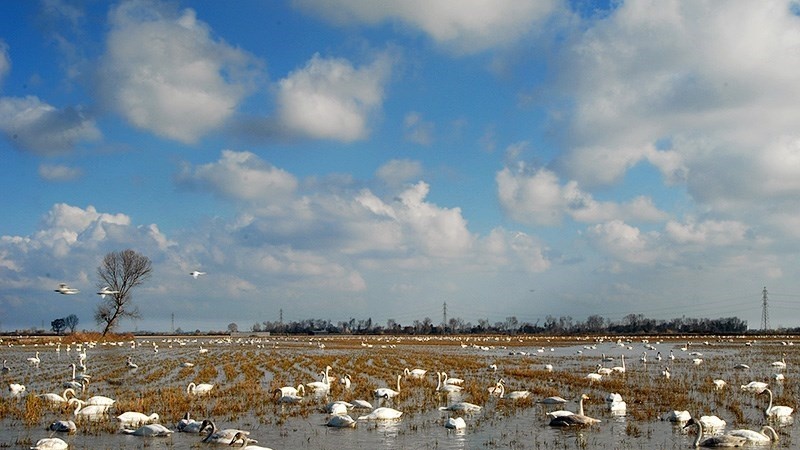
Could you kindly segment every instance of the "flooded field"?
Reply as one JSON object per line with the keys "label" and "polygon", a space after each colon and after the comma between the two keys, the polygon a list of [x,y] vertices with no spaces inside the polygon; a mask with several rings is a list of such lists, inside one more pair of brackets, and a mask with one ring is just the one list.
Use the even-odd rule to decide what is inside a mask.
{"label": "flooded field", "polygon": [[[725,430],[758,429],[770,423],[780,436],[771,448],[794,448],[795,420],[765,417],[771,391],[774,405],[797,406],[797,353],[790,339],[649,338],[562,339],[537,337],[371,337],[153,338],[115,343],[60,344],[3,338],[0,359],[5,360],[2,378],[5,390],[0,401],[0,448],[28,449],[47,436],[61,438],[73,449],[191,449],[215,446],[203,441],[208,433],[178,431],[178,423],[188,412],[191,419],[213,421],[217,429],[235,428],[248,431],[261,447],[276,449],[537,449],[632,448],[673,449],[692,447],[696,429],[662,419],[668,412],[686,410],[694,416],[715,415],[727,422]],[[96,395],[116,400],[108,410],[86,415],[92,409],[74,400],[68,403],[50,401],[41,394],[52,393],[63,397],[67,383],[88,376],[89,383],[75,388],[75,397],[85,400]],[[121,423],[117,417],[126,412],[140,412],[174,432],[165,437],[147,437],[125,434],[122,429],[136,430],[138,425]],[[584,413],[601,421],[593,425],[552,427],[547,413],[554,410],[578,411],[578,400],[585,393]],[[326,426],[332,416],[326,410],[333,401],[349,401],[343,412],[355,420],[355,427]],[[403,413],[398,420],[358,420],[374,410],[357,406],[355,400],[370,402],[372,408],[387,407]],[[77,424],[75,433],[51,432],[47,427],[57,420],[72,420]],[[760,394],[740,389],[752,381],[766,382],[771,390]],[[436,373],[444,371],[449,379],[464,379],[459,388],[445,388]],[[296,397],[275,392],[278,388],[304,386]],[[464,418],[464,429],[446,428],[449,418]],[[565,404],[548,404],[541,401],[555,395],[569,401]],[[456,409],[464,401],[481,407],[476,412]],[[389,388],[397,394],[376,398],[375,389]],[[610,393],[617,393],[626,404],[606,402]],[[197,387],[193,394],[186,390],[191,382]],[[205,394],[200,384],[214,385]]]}

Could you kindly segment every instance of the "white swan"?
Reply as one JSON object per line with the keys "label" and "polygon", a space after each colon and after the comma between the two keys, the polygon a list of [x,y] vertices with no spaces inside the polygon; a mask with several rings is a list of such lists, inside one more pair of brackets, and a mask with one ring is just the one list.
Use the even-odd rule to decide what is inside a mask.
{"label": "white swan", "polygon": [[463,388],[460,386],[453,384],[443,384],[442,373],[437,372],[437,384],[436,391],[439,392],[453,393],[457,392],[461,392]]}
{"label": "white swan", "polygon": [[612,367],[612,371],[613,371],[617,373],[625,373],[626,371],[625,360],[624,355],[625,354],[621,355],[621,366],[618,366]]}
{"label": "white swan", "polygon": [[461,385],[464,383],[464,379],[458,378],[453,377],[453,378],[449,377],[447,373],[443,371],[442,373],[441,371],[443,378],[443,384],[450,384]]}
{"label": "white swan", "polygon": [[34,357],[28,357],[27,360],[30,365],[37,368],[39,367],[40,361],[39,353],[37,350]]}
{"label": "white swan", "polygon": [[280,391],[282,396],[283,395],[300,396],[305,395],[305,388],[303,384],[299,384],[296,388],[291,386],[285,386],[275,389]]}
{"label": "white swan", "polygon": [[503,383],[498,383],[500,389],[499,398],[507,398],[513,400],[517,400],[526,399],[530,396],[531,392],[526,390],[518,390],[512,391],[506,394],[505,387]]}
{"label": "white swan", "polygon": [[370,413],[366,415],[361,416],[356,420],[393,420],[398,419],[404,414],[400,411],[392,408],[386,407],[379,407],[374,410]]}
{"label": "white swan", "polygon": [[76,424],[71,420],[60,420],[54,422],[49,425],[48,429],[51,431],[58,432],[75,433],[77,430]]}
{"label": "white swan", "polygon": [[379,398],[392,398],[396,396],[400,393],[400,381],[402,376],[398,374],[397,379],[396,391],[390,388],[384,387],[375,389],[373,392],[374,397]]}
{"label": "white swan", "polygon": [[76,404],[73,414],[74,417],[92,420],[98,419],[107,412],[109,406],[101,405],[85,405],[85,402],[76,398],[71,398],[68,402],[69,405]]}
{"label": "white swan", "polygon": [[139,412],[128,411],[121,414],[117,416],[117,420],[123,424],[128,425],[134,425],[147,424],[153,422],[157,422],[160,418],[157,413],[153,413],[149,415],[144,414]]}
{"label": "white swan", "polygon": [[444,427],[450,429],[461,430],[466,428],[466,424],[465,420],[461,417],[451,417],[446,420]]}
{"label": "white swan", "polygon": [[752,381],[746,385],[741,385],[741,390],[753,393],[759,394],[763,392],[764,390],[768,388],[768,383],[756,381]]}
{"label": "white swan", "polygon": [[726,421],[722,419],[715,415],[707,416],[709,415],[704,415],[699,418],[699,421],[702,425],[704,431],[712,434],[723,431],[727,424]]}
{"label": "white swan", "polygon": [[114,399],[104,396],[99,395],[95,395],[86,399],[84,402],[84,405],[96,405],[109,407],[113,405],[116,401]]}
{"label": "white swan", "polygon": [[136,436],[155,437],[164,437],[169,436],[174,432],[160,424],[148,424],[142,426],[135,430],[131,429],[127,429],[123,428],[121,431],[122,433]]}
{"label": "white swan", "polygon": [[39,440],[38,440],[34,446],[30,447],[31,450],[64,450],[68,448],[68,444],[60,438],[44,438]]}
{"label": "white swan", "polygon": [[761,430],[757,431],[746,429],[741,429],[731,430],[728,434],[745,438],[747,442],[757,444],[775,442],[779,440],[777,432],[771,426],[762,426]]}
{"label": "white swan", "polygon": [[96,293],[100,295],[101,299],[105,299],[106,296],[109,295],[119,294],[121,292],[118,290],[111,290],[110,286],[106,286]]}
{"label": "white swan", "polygon": [[769,394],[769,404],[765,410],[765,415],[769,418],[783,418],[788,417],[793,413],[793,408],[787,406],[783,406],[779,405],[773,406],[773,393],[768,387],[763,390]]}
{"label": "white swan", "polygon": [[373,405],[369,402],[365,400],[361,399],[356,399],[351,402],[352,403],[354,408],[359,408],[372,410],[373,409]]}
{"label": "white swan", "polygon": [[276,398],[277,396],[277,403],[298,403],[303,401],[304,397],[299,395],[289,394],[283,394],[280,389],[276,389],[273,393]]}
{"label": "white swan", "polygon": [[3,362],[2,368],[1,370],[3,375],[9,374],[11,370],[9,366],[7,364],[7,360],[4,359]]}
{"label": "white swan", "polygon": [[579,401],[580,407],[580,414],[560,415],[552,418],[549,423],[550,426],[563,426],[567,427],[572,426],[583,426],[595,424],[601,422],[601,420],[590,417],[583,414],[583,400],[590,398],[586,394],[582,394]]}
{"label": "white swan", "polygon": [[327,404],[324,409],[328,414],[334,414],[332,415],[341,414],[346,414],[349,409],[353,408],[353,404],[348,402],[339,400],[340,401],[334,401]]}
{"label": "white swan", "polygon": [[719,390],[723,389],[726,385],[727,384],[724,380],[720,379],[715,379],[714,378],[713,383],[715,386],[715,390]]}
{"label": "white swan", "polygon": [[213,384],[205,383],[195,384],[194,382],[190,382],[186,389],[186,392],[191,395],[201,395],[208,394],[212,390],[214,386]]}
{"label": "white swan", "polygon": [[[240,432],[236,434],[228,445],[235,447],[238,445],[238,448],[244,450],[273,450],[271,448],[255,445],[249,445],[248,442],[253,442],[253,440],[248,439],[245,434]],[[241,444],[238,443],[241,442]]]}
{"label": "white swan", "polygon": [[176,426],[177,431],[181,432],[192,433],[199,433],[202,423],[203,422],[191,419],[188,411],[181,420],[180,419]]}
{"label": "white swan", "polygon": [[698,430],[693,445],[695,447],[739,447],[745,444],[748,441],[743,437],[726,434],[716,435],[703,439],[704,430],[701,422],[693,419],[690,419],[684,427],[696,426]]}
{"label": "white swan", "polygon": [[23,385],[18,383],[10,383],[9,385],[9,389],[8,389],[12,397],[19,397],[23,395],[24,394],[26,390],[26,386]]}
{"label": "white swan", "polygon": [[49,402],[55,404],[67,403],[69,399],[68,394],[72,394],[72,397],[76,397],[75,390],[72,388],[66,388],[62,395],[55,393],[49,393],[41,394],[37,395],[37,397]]}
{"label": "white swan", "polygon": [[415,379],[420,379],[424,378],[428,370],[417,368],[410,370],[406,367],[404,370],[404,375]]}
{"label": "white swan", "polygon": [[[568,410],[558,410],[549,412],[545,415],[551,419],[558,417],[577,414],[569,410]],[[584,398],[589,398],[584,394],[579,397],[578,402],[579,407],[578,412],[579,415],[584,415],[584,407],[583,402]]]}
{"label": "white swan", "polygon": [[356,426],[356,421],[350,416],[346,414],[333,414],[326,423],[326,426],[336,428],[352,428]]}
{"label": "white swan", "polygon": [[205,429],[210,428],[207,436],[201,442],[209,443],[230,445],[233,439],[237,437],[244,440],[244,444],[257,443],[257,441],[248,437],[251,432],[242,430],[229,428],[229,429],[217,430],[215,423],[212,421],[207,419],[202,422],[199,433],[202,433]]}
{"label": "white swan", "polygon": [[197,279],[199,276],[204,275],[207,273],[205,272],[197,271],[193,271],[189,274],[195,279]]}
{"label": "white swan", "polygon": [[467,402],[457,402],[445,407],[439,407],[439,411],[450,411],[457,412],[472,413],[482,411],[482,406]]}
{"label": "white swan", "polygon": [[329,371],[333,368],[330,366],[326,366],[325,372],[321,372],[322,377],[322,381],[318,381],[310,382],[305,385],[316,392],[324,392],[330,390],[330,384]]}
{"label": "white swan", "polygon": [[351,375],[347,374],[340,378],[340,383],[344,388],[345,389],[350,389],[351,385]]}

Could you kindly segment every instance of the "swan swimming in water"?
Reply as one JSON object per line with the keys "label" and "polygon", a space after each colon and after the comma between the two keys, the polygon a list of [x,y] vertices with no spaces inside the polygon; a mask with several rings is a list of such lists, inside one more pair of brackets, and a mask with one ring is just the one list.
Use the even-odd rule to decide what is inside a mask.
{"label": "swan swimming in water", "polygon": [[135,430],[122,428],[121,433],[137,436],[154,437],[164,437],[169,436],[174,432],[160,424],[148,424],[142,426]]}
{"label": "swan swimming in water", "polygon": [[84,418],[91,420],[99,419],[102,415],[106,413],[110,406],[100,405],[86,405],[85,402],[76,398],[72,398],[68,401],[68,405],[76,404],[73,414],[74,417]]}
{"label": "swan swimming in water", "polygon": [[54,393],[50,393],[40,394],[36,396],[40,398],[51,403],[57,404],[66,403],[70,400],[69,399],[68,394],[72,394],[72,397],[76,397],[75,390],[72,388],[66,388],[62,395]]}
{"label": "swan swimming in water", "polygon": [[322,377],[322,381],[318,381],[310,382],[305,385],[316,392],[325,392],[330,390],[330,384],[329,371],[333,368],[330,366],[326,366],[325,372],[321,372]]}
{"label": "swan swimming in water", "polygon": [[36,442],[35,446],[30,447],[31,450],[65,450],[68,448],[68,444],[60,438],[43,438]]}
{"label": "swan swimming in water", "polygon": [[730,431],[728,434],[745,438],[748,443],[758,444],[765,443],[776,442],[779,440],[777,432],[771,426],[762,426],[761,430],[757,431],[746,429],[738,429]]}
{"label": "swan swimming in water", "polygon": [[204,430],[208,428],[210,429],[208,435],[201,441],[205,443],[224,444],[230,445],[237,436],[245,441],[244,445],[251,443],[257,443],[257,441],[248,437],[251,432],[237,429],[229,429],[217,430],[215,423],[211,420],[205,419],[202,423],[200,429],[201,435]]}
{"label": "swan swimming in water", "polygon": [[157,413],[153,413],[149,415],[144,414],[139,412],[128,411],[117,416],[117,420],[123,424],[130,425],[148,424],[149,423],[158,421],[160,417]]}
{"label": "swan swimming in water", "polygon": [[333,414],[326,423],[326,426],[336,428],[352,428],[356,426],[356,421],[352,417],[347,414]]}
{"label": "swan swimming in water", "polygon": [[190,382],[186,389],[186,392],[191,395],[201,395],[209,393],[213,389],[214,385],[213,384],[205,383],[195,384],[194,382]]}
{"label": "swan swimming in water", "polygon": [[202,422],[190,418],[190,414],[187,412],[181,420],[177,423],[176,427],[177,431],[181,432],[192,433],[199,433]]}
{"label": "swan swimming in water", "polygon": [[230,446],[237,447],[244,450],[273,450],[271,448],[255,445],[249,445],[248,442],[254,442],[247,438],[246,435],[241,432],[238,433],[236,433],[231,441],[228,445]]}
{"label": "swan swimming in water", "polygon": [[286,386],[275,389],[280,391],[281,395],[285,395],[300,396],[305,395],[305,388],[303,384],[299,384],[296,388],[291,386]]}
{"label": "swan swimming in water", "polygon": [[449,411],[471,413],[478,412],[482,410],[481,406],[472,403],[466,402],[457,402],[445,407],[439,407],[439,411]]}
{"label": "swan swimming in water", "polygon": [[458,430],[462,430],[466,428],[466,424],[465,420],[461,417],[449,417],[445,423],[445,428]]}
{"label": "swan swimming in water", "polygon": [[741,385],[741,390],[753,393],[759,394],[763,392],[764,390],[768,388],[768,383],[756,381],[752,381],[746,385]]}
{"label": "swan swimming in water", "polygon": [[442,383],[446,385],[448,384],[461,385],[464,383],[464,380],[460,378],[453,378],[449,377],[447,373],[443,371],[442,372],[443,379]]}
{"label": "swan swimming in water", "polygon": [[442,373],[437,372],[437,381],[438,379],[436,390],[438,392],[445,392],[450,393],[461,392],[463,388],[455,384],[443,384]]}
{"label": "swan swimming in water", "polygon": [[[559,416],[552,418],[549,424],[551,426],[563,426],[567,427],[572,426],[583,426],[595,424],[602,421],[588,416],[582,414],[576,414]],[[590,398],[586,394],[582,394],[580,398],[581,411],[583,408],[583,400]]]}
{"label": "swan swimming in water", "polygon": [[688,421],[684,427],[685,428],[695,425],[697,428],[697,433],[693,445],[695,447],[710,447],[714,448],[719,447],[739,447],[745,444],[747,441],[744,437],[727,434],[716,435],[703,439],[704,430],[701,422],[692,418]]}
{"label": "swan swimming in water", "polygon": [[766,417],[771,418],[785,418],[791,416],[793,408],[786,406],[779,405],[773,406],[773,393],[768,387],[763,390],[768,393],[769,397],[769,404],[765,410]]}
{"label": "swan swimming in water", "polygon": [[415,379],[420,379],[424,378],[427,372],[427,370],[418,368],[413,368],[415,369],[409,370],[408,368],[404,368],[404,375]]}
{"label": "swan swimming in water", "polygon": [[401,375],[397,375],[397,389],[395,390],[386,387],[378,388],[373,391],[374,397],[379,398],[383,398],[387,399],[392,398],[396,396],[400,393],[400,381],[402,377]]}
{"label": "swan swimming in water", "polygon": [[392,408],[386,407],[379,407],[374,410],[370,413],[366,415],[361,416],[356,420],[393,420],[398,419],[404,414],[400,411]]}

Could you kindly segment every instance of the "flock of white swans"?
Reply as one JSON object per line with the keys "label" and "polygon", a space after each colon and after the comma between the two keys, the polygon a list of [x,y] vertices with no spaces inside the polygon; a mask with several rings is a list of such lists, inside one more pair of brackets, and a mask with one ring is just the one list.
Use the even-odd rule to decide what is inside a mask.
{"label": "flock of white swans", "polygon": [[[434,372],[436,376],[435,393],[459,399],[437,409],[448,414],[443,424],[447,429],[466,430],[470,416],[483,411],[483,406],[465,401],[460,397],[468,380],[449,375],[446,371],[421,368],[407,368],[393,376],[391,385],[375,387],[371,392],[373,398],[330,401],[324,405],[327,426],[337,428],[354,428],[360,421],[396,421],[402,418],[404,412],[389,406],[373,406],[400,396],[402,381],[425,382]],[[72,417],[52,422],[49,427],[51,436],[39,439],[30,449],[45,450],[67,449],[70,445],[56,434],[75,434],[81,422],[106,417],[114,407],[115,399],[100,395],[79,398],[92,378],[87,367],[88,355],[98,343],[84,343],[75,346],[75,362],[71,364],[72,378],[64,381],[61,392],[30,393],[24,384],[8,382],[8,396],[14,398],[34,395],[49,404],[69,406]],[[699,447],[730,447],[779,442],[779,435],[773,421],[790,421],[794,410],[791,406],[775,405],[773,391],[766,381],[754,381],[740,386],[741,391],[766,399],[763,412],[766,422],[758,430],[740,429],[726,430],[726,422],[715,415],[694,416],[685,410],[666,411],[661,418],[697,432],[692,445]],[[213,421],[191,419],[188,413],[171,428],[160,424],[160,414],[124,410],[116,415],[120,433],[145,437],[168,437],[175,432],[200,434],[202,443],[227,445],[252,450],[268,448],[259,446],[248,430],[232,428],[218,429]],[[553,427],[600,427],[602,420],[586,414],[583,401],[591,399],[585,392],[576,398],[577,411],[563,409],[569,401],[559,396],[536,398],[532,390],[507,388],[502,364],[493,363],[487,366],[487,371],[498,376],[497,382],[485,388],[489,397],[514,402],[529,402],[543,405],[547,410],[547,423]],[[334,383],[346,391],[351,387],[352,378],[347,372],[333,378],[331,365],[318,372],[320,379],[291,386],[282,386],[272,391],[276,404],[293,404],[308,401],[307,392],[314,393],[316,398],[326,398]],[[610,377],[625,377],[627,370],[624,354],[619,357],[619,365],[612,365],[617,359],[603,353],[594,370],[586,375],[587,389],[602,383]],[[664,364],[660,374],[667,381],[672,375],[669,363],[676,359],[674,351],[664,358],[656,347],[645,341],[645,350],[639,359],[642,364],[653,363]],[[605,399],[606,409],[615,415],[625,414],[629,406],[620,394],[612,392]],[[207,396],[214,391],[215,384],[190,382],[185,388],[186,396]],[[776,372],[772,381],[783,382],[787,364],[785,356],[769,365]],[[24,363],[28,371],[42,368],[41,350],[36,350]],[[688,344],[677,350],[687,352],[693,366],[704,364],[700,352],[689,352]],[[4,359],[1,373],[6,381],[13,378],[12,369]],[[711,380],[715,390],[726,389],[728,383],[720,378]],[[131,371],[139,367],[129,355],[124,365]],[[749,364],[737,364],[731,368],[737,371],[750,370]],[[539,364],[539,370],[554,371],[553,364]],[[596,344],[584,347],[576,353],[597,349]],[[210,351],[201,344],[197,353],[205,354]],[[152,341],[152,353],[158,353],[158,344]],[[648,362],[648,351],[658,352]],[[186,361],[181,367],[192,367],[193,363]],[[545,347],[540,347],[536,353],[548,352]],[[536,356],[532,353],[519,352],[523,356]],[[620,341],[619,346],[633,347]],[[55,350],[60,354],[62,345]],[[531,365],[538,364],[531,358]],[[362,413],[352,414],[359,409]]]}

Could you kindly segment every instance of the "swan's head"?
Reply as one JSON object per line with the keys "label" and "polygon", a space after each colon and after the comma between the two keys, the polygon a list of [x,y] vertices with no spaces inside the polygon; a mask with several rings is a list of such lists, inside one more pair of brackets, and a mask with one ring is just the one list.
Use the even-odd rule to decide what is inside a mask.
{"label": "swan's head", "polygon": [[237,442],[242,441],[244,446],[245,443],[246,445],[247,440],[246,435],[240,431],[236,432],[231,441],[229,444],[231,446],[235,446]]}
{"label": "swan's head", "polygon": [[211,429],[210,434],[214,432],[212,431],[216,428],[215,427],[214,423],[210,420],[208,419],[204,419],[199,429],[199,434],[202,434],[205,429],[210,427]]}

